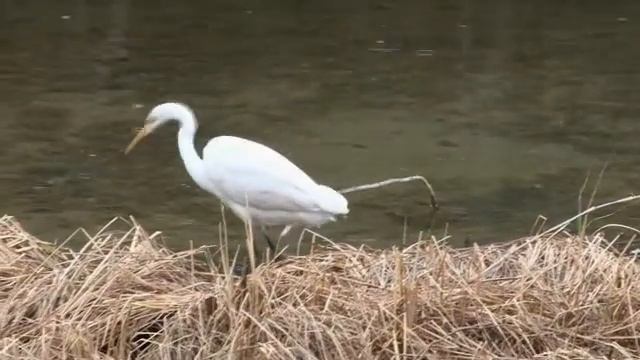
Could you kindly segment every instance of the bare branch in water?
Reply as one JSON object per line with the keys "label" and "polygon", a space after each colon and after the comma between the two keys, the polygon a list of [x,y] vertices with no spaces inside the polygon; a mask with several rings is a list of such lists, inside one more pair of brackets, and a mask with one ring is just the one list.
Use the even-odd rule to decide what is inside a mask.
{"label": "bare branch in water", "polygon": [[361,185],[347,188],[337,191],[343,194],[345,194],[358,191],[374,189],[380,188],[389,185],[397,183],[404,183],[418,180],[423,182],[429,190],[430,194],[430,199],[431,207],[436,211],[439,207],[434,190],[426,178],[422,176],[416,175],[402,178],[393,178],[378,182],[374,183]]}

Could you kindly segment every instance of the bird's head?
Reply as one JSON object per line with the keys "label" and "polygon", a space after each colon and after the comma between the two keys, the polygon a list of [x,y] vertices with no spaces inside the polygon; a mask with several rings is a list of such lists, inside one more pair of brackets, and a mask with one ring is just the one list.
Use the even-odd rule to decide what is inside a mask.
{"label": "bird's head", "polygon": [[155,106],[148,114],[145,120],[144,126],[138,132],[135,137],[127,147],[124,154],[129,153],[134,148],[138,142],[161,126],[172,121],[178,122],[182,127],[187,123],[191,123],[195,125],[195,118],[190,108],[184,104],[172,102],[168,102]]}

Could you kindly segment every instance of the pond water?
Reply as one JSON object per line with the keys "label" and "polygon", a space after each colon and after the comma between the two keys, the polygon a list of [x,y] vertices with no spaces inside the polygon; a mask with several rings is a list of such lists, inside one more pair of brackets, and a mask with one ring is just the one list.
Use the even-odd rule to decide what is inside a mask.
{"label": "pond water", "polygon": [[[430,225],[426,189],[415,182],[349,195],[351,213],[346,220],[323,227],[320,232],[336,240],[386,247],[430,229],[438,236],[447,231],[455,243],[500,241],[527,234],[539,213],[555,223],[577,213],[579,188],[590,171],[592,178],[608,163],[597,200],[624,196],[640,189],[640,122],[640,47],[640,1],[447,1],[443,0],[315,1],[293,0],[176,1],[160,0],[68,1],[0,0],[0,186],[3,194],[0,211],[15,216],[36,235],[47,240],[63,239],[79,226],[93,231],[115,216],[132,216],[151,230],[162,230],[175,248],[218,241],[219,202],[195,186],[186,173],[177,152],[174,129],[161,129],[125,157],[122,152],[152,105],[171,99],[191,104],[201,124],[197,142],[201,147],[209,137],[227,133],[252,138],[280,150],[319,182],[340,188],[418,173],[430,179],[443,207]],[[630,225],[640,224],[637,207],[616,215]],[[234,218],[229,224],[232,235],[244,230]]]}

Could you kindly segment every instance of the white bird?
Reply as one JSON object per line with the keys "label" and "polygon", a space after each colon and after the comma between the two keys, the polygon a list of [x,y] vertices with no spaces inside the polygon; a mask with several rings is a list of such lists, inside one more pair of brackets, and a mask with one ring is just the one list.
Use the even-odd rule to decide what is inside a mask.
{"label": "white bird", "polygon": [[274,226],[285,226],[284,234],[293,226],[318,227],[330,221],[335,221],[337,216],[349,214],[348,202],[341,194],[329,187],[317,183],[304,172],[280,153],[260,143],[234,136],[220,136],[212,138],[203,149],[203,157],[199,156],[194,146],[194,139],[198,124],[195,115],[188,106],[180,103],[170,102],[158,105],[149,112],[143,127],[127,147],[124,153],[129,153],[140,140],[161,126],[170,122],[175,122],[179,125],[178,138],[178,148],[186,169],[196,184],[206,191],[218,197],[237,216],[245,223],[260,227],[271,249],[275,253],[275,247],[265,232],[265,227]]}

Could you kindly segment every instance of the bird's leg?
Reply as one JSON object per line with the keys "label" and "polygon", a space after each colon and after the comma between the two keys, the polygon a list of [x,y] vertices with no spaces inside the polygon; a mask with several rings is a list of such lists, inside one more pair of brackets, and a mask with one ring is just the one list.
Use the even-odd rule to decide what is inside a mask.
{"label": "bird's leg", "polygon": [[265,227],[262,227],[261,230],[264,237],[272,253],[272,254],[276,254],[276,247],[273,243],[269,236],[267,234]]}
{"label": "bird's leg", "polygon": [[267,234],[266,230],[263,226],[262,228],[262,232],[274,258],[273,259],[274,262],[279,261],[285,258],[285,254],[283,254],[277,255],[277,245],[280,241],[284,233],[285,235],[286,233],[290,229],[289,225],[280,235],[278,238],[278,243],[274,244],[270,237]]}

